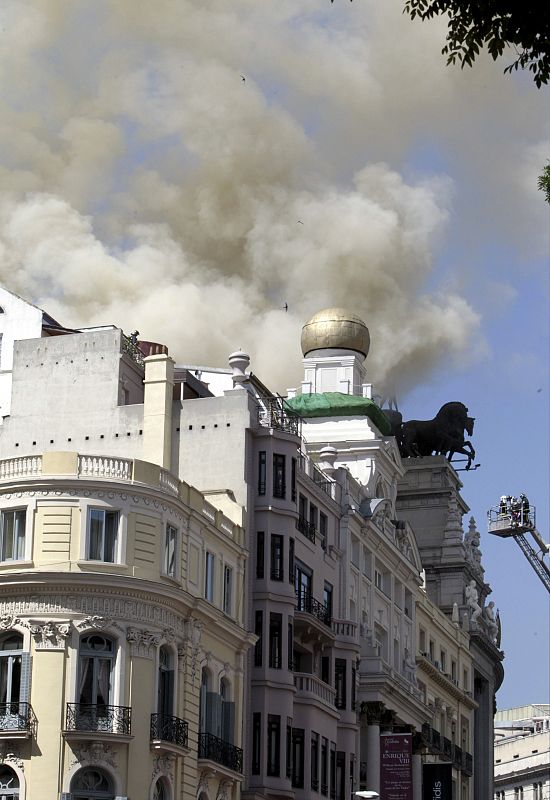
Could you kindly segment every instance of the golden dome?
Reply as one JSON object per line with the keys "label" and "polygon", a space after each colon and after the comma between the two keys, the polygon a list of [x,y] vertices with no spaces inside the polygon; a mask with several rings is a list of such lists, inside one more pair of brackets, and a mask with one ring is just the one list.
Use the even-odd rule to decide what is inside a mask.
{"label": "golden dome", "polygon": [[360,317],[343,308],[329,308],[318,312],[303,326],[301,340],[302,351],[305,356],[312,351],[323,349],[338,349],[351,350],[359,353],[366,357],[369,351],[370,343],[370,337],[368,329]]}

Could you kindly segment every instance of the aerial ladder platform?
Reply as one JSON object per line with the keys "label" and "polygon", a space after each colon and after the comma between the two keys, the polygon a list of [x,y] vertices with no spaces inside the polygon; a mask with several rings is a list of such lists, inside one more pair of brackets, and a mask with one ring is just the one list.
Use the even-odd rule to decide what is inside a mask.
{"label": "aerial ladder platform", "polygon": [[[514,498],[507,498],[510,502],[503,502],[504,497],[498,506],[492,507],[488,512],[488,532],[502,538],[513,538],[517,543],[534,570],[546,588],[550,593],[550,568],[543,558],[550,552],[550,545],[544,542],[536,527],[536,509],[528,503],[519,501]],[[536,547],[528,540],[529,535],[534,542]]]}

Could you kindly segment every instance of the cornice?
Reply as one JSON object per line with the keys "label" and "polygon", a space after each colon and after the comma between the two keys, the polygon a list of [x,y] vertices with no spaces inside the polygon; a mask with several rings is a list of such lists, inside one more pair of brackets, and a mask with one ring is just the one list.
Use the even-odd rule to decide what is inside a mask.
{"label": "cornice", "polygon": [[470,709],[478,709],[478,703],[469,695],[457,686],[454,682],[438,669],[422,654],[418,654],[416,658],[419,669],[421,670],[450,695],[462,703]]}

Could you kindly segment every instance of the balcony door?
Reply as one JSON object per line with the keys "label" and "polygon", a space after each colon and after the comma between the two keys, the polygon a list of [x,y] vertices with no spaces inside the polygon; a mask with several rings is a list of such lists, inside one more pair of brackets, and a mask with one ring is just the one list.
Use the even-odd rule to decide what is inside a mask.
{"label": "balcony door", "polygon": [[22,634],[11,632],[4,635],[0,640],[0,715],[15,713],[19,710],[12,711],[11,706],[19,704],[20,698],[22,655],[23,639]]}
{"label": "balcony door", "polygon": [[171,652],[168,647],[162,646],[159,651],[158,693],[157,704],[157,713],[165,717],[173,716],[174,700],[174,678],[173,657]]}
{"label": "balcony door", "polygon": [[80,641],[79,656],[79,669],[78,702],[82,705],[92,705],[100,708],[108,706],[111,702],[115,649],[113,640],[100,634],[90,634],[82,637]]}

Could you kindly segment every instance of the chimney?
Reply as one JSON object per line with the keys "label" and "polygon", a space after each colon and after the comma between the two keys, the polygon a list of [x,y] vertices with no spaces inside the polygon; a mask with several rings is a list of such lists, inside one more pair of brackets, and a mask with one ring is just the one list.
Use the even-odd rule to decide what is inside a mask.
{"label": "chimney", "polygon": [[174,362],[165,352],[145,357],[143,437],[143,459],[169,470],[171,466],[172,413],[174,374]]}

